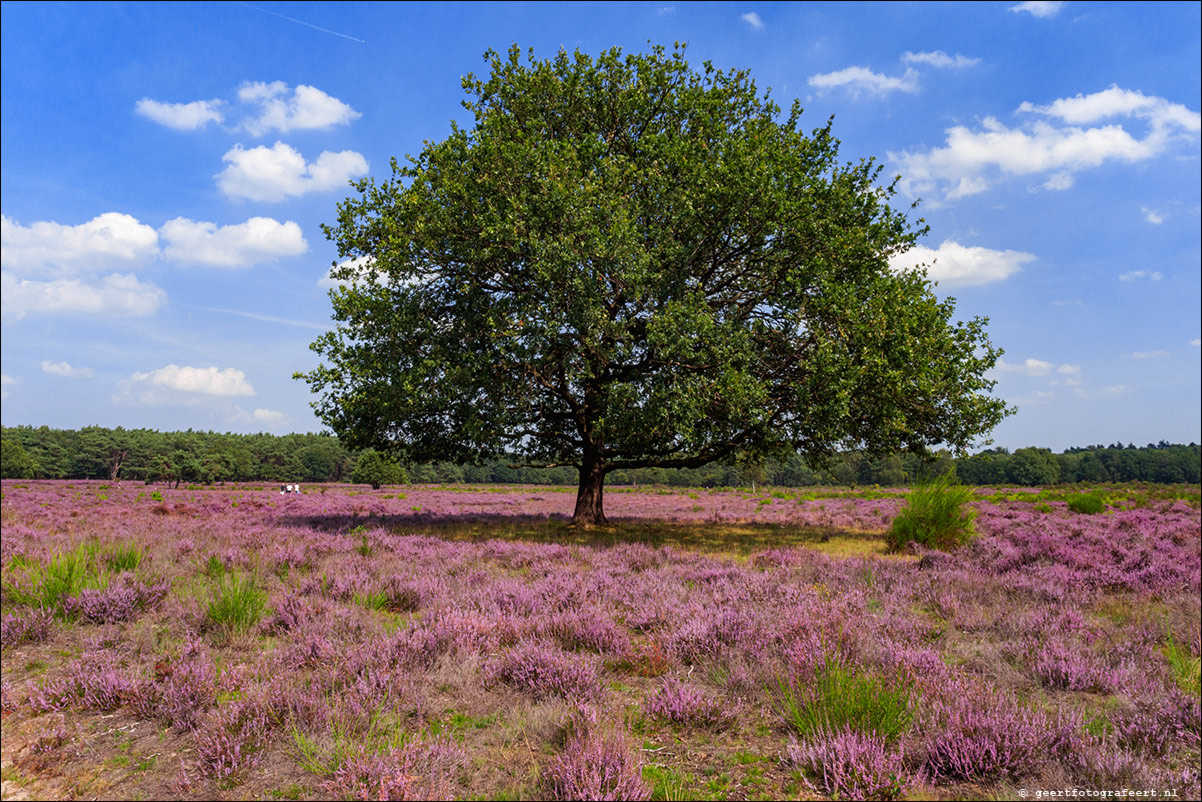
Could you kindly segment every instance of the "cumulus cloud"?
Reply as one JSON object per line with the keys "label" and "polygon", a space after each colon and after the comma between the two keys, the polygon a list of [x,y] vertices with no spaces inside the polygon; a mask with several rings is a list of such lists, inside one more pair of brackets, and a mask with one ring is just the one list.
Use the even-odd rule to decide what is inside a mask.
{"label": "cumulus cloud", "polygon": [[1196,338],[1189,342],[1190,346],[1198,347],[1202,346],[1202,339]]}
{"label": "cumulus cloud", "polygon": [[166,293],[154,284],[140,281],[135,275],[114,273],[97,279],[60,279],[49,281],[23,280],[4,272],[0,277],[0,312],[5,320],[19,320],[31,313],[75,313],[117,317],[139,317],[153,314],[166,302]]}
{"label": "cumulus cloud", "polygon": [[925,64],[933,67],[947,69],[961,69],[973,66],[980,63],[981,59],[964,56],[958,53],[950,57],[946,52],[939,50],[935,51],[914,53],[906,50],[901,59],[908,64]]}
{"label": "cumulus cloud", "polygon": [[1130,282],[1145,279],[1152,281],[1160,281],[1163,277],[1161,273],[1157,271],[1135,270],[1119,275],[1119,280],[1125,282]]}
{"label": "cumulus cloud", "polygon": [[1141,212],[1143,213],[1145,221],[1154,225],[1159,225],[1163,224],[1165,220],[1164,216],[1145,206],[1146,207],[1141,207]]}
{"label": "cumulus cloud", "polygon": [[6,400],[9,396],[9,392],[8,387],[20,383],[20,380],[6,374],[0,374],[0,400]]}
{"label": "cumulus cloud", "polygon": [[106,268],[127,267],[147,262],[158,253],[157,234],[153,228],[126,214],[109,212],[100,215],[87,222],[72,226],[50,221],[41,221],[24,226],[6,216],[0,216],[0,261],[5,271],[19,273],[36,272],[44,278],[48,273],[57,276],[73,275],[84,270],[94,271]]}
{"label": "cumulus cloud", "polygon": [[1053,363],[1033,358],[1028,358],[1022,363],[1016,364],[1008,363],[1002,359],[998,359],[994,369],[1005,372],[1016,372],[1032,377],[1040,377],[1048,375],[1052,370],[1055,367]]}
{"label": "cumulus cloud", "polygon": [[1005,279],[1022,269],[1022,265],[1037,258],[1033,254],[1010,250],[999,251],[985,248],[964,246],[947,239],[936,250],[921,245],[914,247],[904,253],[891,257],[890,264],[894,270],[912,269],[920,265],[927,265],[927,276],[943,288],[986,284]]}
{"label": "cumulus cloud", "polygon": [[136,113],[164,126],[178,130],[194,130],[202,127],[211,122],[221,124],[224,120],[224,115],[220,109],[223,103],[220,99],[194,101],[187,103],[166,103],[143,97],[135,106]]}
{"label": "cumulus cloud", "polygon": [[754,29],[760,30],[764,28],[764,23],[757,13],[753,12],[749,12],[741,15],[741,19]]}
{"label": "cumulus cloud", "polygon": [[220,187],[227,196],[260,201],[278,201],[316,191],[327,190],[343,186],[351,179],[368,173],[368,163],[360,153],[348,150],[337,153],[325,151],[313,162],[307,164],[304,158],[297,150],[282,142],[278,142],[272,147],[259,146],[247,150],[238,144],[223,156],[223,161],[230,163],[223,171],[215,176]]}
{"label": "cumulus cloud", "polygon": [[1069,386],[1079,386],[1081,383],[1081,369],[1079,365],[1063,364],[1058,367],[1057,372],[1062,378],[1055,382]]}
{"label": "cumulus cloud", "polygon": [[216,367],[200,368],[172,364],[147,372],[134,372],[129,380],[121,382],[114,400],[135,402],[150,405],[187,404],[203,403],[214,398],[229,398],[255,395],[254,389],[246,379],[244,372],[233,368],[220,369]]}
{"label": "cumulus cloud", "polygon": [[239,87],[238,97],[241,102],[260,106],[258,116],[244,120],[241,127],[253,136],[260,136],[270,132],[287,133],[294,130],[307,129],[326,129],[358,119],[363,115],[347,104],[315,87],[307,85],[299,85],[292,89],[282,81],[268,82],[248,82]]}
{"label": "cumulus cloud", "polygon": [[219,227],[213,222],[195,221],[180,217],[164,223],[160,231],[165,242],[164,255],[179,262],[221,267],[245,267],[307,252],[308,245],[298,224],[292,221],[282,223],[268,217],[252,217],[244,223]]}
{"label": "cumulus cloud", "polygon": [[[1164,154],[1175,141],[1185,138],[1194,139],[1202,127],[1202,115],[1178,103],[1113,86],[1097,93],[1056,100],[1048,105],[1021,104],[1016,112],[1031,118],[1012,128],[993,117],[985,117],[977,130],[961,125],[947,129],[945,144],[925,152],[888,153],[888,158],[900,166],[903,177],[902,189],[911,195],[940,190],[948,201],[986,190],[1002,177],[1048,174],[1046,189],[1068,189],[1074,173],[1113,162],[1136,163]],[[1116,117],[1135,119],[1145,130],[1134,133],[1123,127],[1123,121],[1102,123]]]}
{"label": "cumulus cloud", "polygon": [[1154,359],[1163,357],[1168,355],[1168,352],[1163,350],[1155,350],[1151,351],[1140,351],[1132,352],[1130,357],[1137,359]]}
{"label": "cumulus cloud", "polygon": [[235,405],[229,416],[229,421],[233,423],[244,423],[257,424],[271,430],[277,430],[286,427],[290,420],[288,416],[281,412],[265,408],[258,408],[249,413],[245,410]]}
{"label": "cumulus cloud", "polygon": [[1058,14],[1065,4],[1064,2],[1048,0],[1028,0],[1009,7],[1008,11],[1017,12],[1028,13],[1037,18],[1049,18]]}
{"label": "cumulus cloud", "polygon": [[867,68],[859,66],[852,66],[835,72],[813,75],[808,80],[809,85],[819,89],[843,87],[855,93],[863,92],[883,96],[895,91],[915,93],[919,90],[918,73],[908,68],[903,76],[890,76],[873,72]]}
{"label": "cumulus cloud", "polygon": [[90,368],[80,368],[74,367],[65,361],[57,362],[53,362],[49,360],[42,360],[41,367],[43,371],[49,374],[67,378],[81,378],[86,379],[95,377],[95,371]]}

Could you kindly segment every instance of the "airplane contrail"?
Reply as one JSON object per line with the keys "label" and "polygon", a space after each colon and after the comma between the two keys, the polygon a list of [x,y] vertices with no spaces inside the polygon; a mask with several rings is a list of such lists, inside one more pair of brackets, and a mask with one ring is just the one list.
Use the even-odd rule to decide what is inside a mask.
{"label": "airplane contrail", "polygon": [[291,22],[315,29],[316,30],[361,43],[366,43],[366,41],[358,38],[334,31],[297,19],[266,9],[255,6],[248,3],[238,3],[238,4],[254,10],[273,15]]}

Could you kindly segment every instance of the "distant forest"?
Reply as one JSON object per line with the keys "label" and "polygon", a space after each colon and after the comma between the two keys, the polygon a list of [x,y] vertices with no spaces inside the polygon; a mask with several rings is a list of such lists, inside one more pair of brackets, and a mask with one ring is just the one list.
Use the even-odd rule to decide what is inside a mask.
{"label": "distant forest", "polygon": [[[329,434],[250,435],[92,427],[74,430],[22,426],[2,428],[2,478],[94,479],[203,484],[231,481],[294,482],[355,482],[357,464],[366,452],[351,451]],[[697,469],[646,469],[612,472],[607,479],[610,485],[654,484],[700,487],[763,485],[786,486],[841,485],[904,485],[947,472],[953,466],[963,484],[1026,486],[1087,482],[1199,483],[1202,479],[1202,446],[1161,443],[1138,447],[1119,443],[1073,448],[1057,455],[1044,448],[993,449],[959,460],[944,452],[928,463],[910,454],[871,459],[852,453],[840,455],[826,469],[811,465],[800,457],[758,465],[711,464]],[[471,465],[444,463],[400,465],[401,480],[414,483],[455,483],[576,485],[576,469],[515,467],[512,460],[498,459]]]}

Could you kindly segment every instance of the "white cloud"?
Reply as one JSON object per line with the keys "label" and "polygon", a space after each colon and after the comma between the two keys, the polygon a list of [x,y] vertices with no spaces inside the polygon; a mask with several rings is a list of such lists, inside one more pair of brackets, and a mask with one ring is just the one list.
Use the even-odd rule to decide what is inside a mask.
{"label": "white cloud", "polygon": [[187,103],[166,103],[143,97],[135,106],[136,113],[167,127],[179,130],[195,130],[211,122],[221,124],[224,120],[224,116],[220,109],[222,101],[217,99],[209,100],[200,100]]}
{"label": "white cloud", "polygon": [[288,85],[281,81],[270,82],[246,82],[238,89],[238,99],[244,103],[260,105],[259,116],[244,120],[241,127],[253,136],[260,136],[273,131],[283,133],[303,129],[325,129],[357,119],[363,115],[345,103],[312,86],[300,85],[290,91]]}
{"label": "white cloud", "polygon": [[924,64],[938,68],[964,69],[980,63],[981,59],[964,56],[958,53],[950,57],[945,51],[937,50],[937,51],[916,53],[907,51],[903,54],[902,59],[905,63]]}
{"label": "white cloud", "polygon": [[90,368],[75,368],[65,361],[57,362],[52,362],[44,359],[41,363],[41,367],[44,372],[54,375],[66,378],[93,378],[96,372]]}
{"label": "white cloud", "polygon": [[1009,7],[1008,11],[1015,12],[1023,12],[1028,13],[1037,18],[1049,18],[1056,15],[1062,8],[1066,4],[1063,2],[1048,0],[1028,0]]}
{"label": "white cloud", "polygon": [[1006,363],[1004,359],[998,359],[994,369],[1005,372],[1017,372],[1032,377],[1040,377],[1048,375],[1054,367],[1053,363],[1033,358],[1029,358],[1020,364]]}
{"label": "white cloud", "polygon": [[1202,339],[1196,338],[1189,342],[1190,346],[1198,347],[1202,346]]}
{"label": "white cloud", "polygon": [[1154,351],[1140,352],[1132,352],[1130,357],[1137,359],[1154,359],[1163,357],[1168,355],[1168,352],[1163,350],[1152,350]]}
{"label": "white cloud", "polygon": [[82,271],[97,271],[105,268],[126,267],[147,262],[158,253],[157,234],[153,228],[126,214],[107,212],[79,225],[66,225],[51,221],[36,222],[27,227],[5,216],[0,216],[0,262],[5,270],[11,272],[38,272],[42,278],[48,273],[58,276],[72,275]]}
{"label": "white cloud", "polygon": [[304,157],[297,150],[282,142],[278,142],[272,147],[259,146],[247,150],[238,144],[222,157],[229,165],[215,177],[222,190],[227,196],[245,198],[257,201],[279,201],[309,192],[327,190],[343,186],[352,178],[364,175],[368,172],[368,163],[361,154],[349,150],[336,153],[324,150],[313,163],[306,164]]}
{"label": "white cloud", "polygon": [[903,76],[898,77],[875,73],[865,67],[853,66],[835,72],[813,75],[808,80],[809,85],[819,89],[846,87],[854,93],[865,92],[883,96],[895,91],[914,93],[918,91],[918,73],[908,68]]}
{"label": "white cloud", "polygon": [[1081,369],[1079,365],[1065,364],[1061,364],[1057,370],[1058,374],[1064,377],[1057,382],[1068,386],[1077,386],[1081,384]]}
{"label": "white cloud", "polygon": [[130,379],[120,383],[118,392],[113,399],[117,401],[130,401],[151,405],[204,403],[207,398],[225,398],[256,395],[254,389],[246,379],[244,372],[233,368],[220,369],[216,367],[200,368],[172,364],[146,373],[134,372]]}
{"label": "white cloud", "polygon": [[978,247],[968,247],[947,239],[936,249],[921,246],[917,246],[902,254],[891,257],[890,264],[894,270],[908,269],[923,264],[928,265],[927,276],[942,288],[985,284],[1005,279],[1022,269],[1022,265],[1037,258],[1032,254],[1010,250],[1001,251]]}
{"label": "white cloud", "polygon": [[1053,174],[1042,186],[1045,190],[1058,191],[1070,189],[1075,183],[1075,178],[1070,172],[1061,172]]}
{"label": "white cloud", "polygon": [[1164,216],[1145,206],[1141,208],[1145,221],[1154,225],[1159,225],[1163,224],[1165,220]]}
{"label": "white cloud", "polygon": [[1160,281],[1163,277],[1161,273],[1156,271],[1135,270],[1119,275],[1119,280],[1125,282],[1130,282],[1146,278],[1152,281]]}
{"label": "white cloud", "polygon": [[151,315],[161,307],[167,298],[165,292],[153,284],[139,281],[135,275],[114,273],[99,279],[61,279],[50,281],[21,280],[7,272],[0,275],[0,312],[4,319],[21,319],[30,313],[77,313],[117,317],[137,317]]}
{"label": "white cloud", "polygon": [[1071,98],[1061,98],[1045,106],[1036,106],[1027,101],[1020,105],[1018,112],[1033,112],[1060,119],[1071,126],[1095,123],[1111,117],[1134,117],[1146,119],[1156,128],[1178,127],[1188,132],[1197,132],[1202,129],[1202,116],[1181,104],[1173,103],[1164,98],[1144,95],[1140,91],[1125,90],[1112,84],[1108,89],[1088,95],[1079,94]]}
{"label": "white cloud", "polygon": [[229,415],[229,421],[233,423],[251,423],[258,424],[270,430],[277,430],[286,427],[291,419],[281,412],[265,408],[258,408],[249,413],[240,407],[235,405]]}
{"label": "white cloud", "polygon": [[244,223],[219,227],[213,222],[195,221],[181,217],[167,222],[159,230],[165,242],[164,256],[177,261],[219,267],[244,267],[306,252],[308,245],[298,224],[292,221],[281,223],[268,217],[252,217]]}
{"label": "white cloud", "polygon": [[[1202,116],[1182,105],[1113,86],[1098,93],[1057,100],[1043,107],[1024,102],[1017,113],[1043,116],[1011,128],[992,117],[985,117],[977,131],[962,125],[946,129],[945,145],[925,152],[890,152],[887,157],[901,167],[903,189],[911,195],[942,190],[947,201],[984,191],[1001,177],[1050,173],[1045,188],[1064,189],[1071,185],[1071,174],[1112,162],[1133,163],[1151,159],[1167,151],[1174,141],[1183,137],[1193,138],[1202,128]],[[1121,121],[1081,128],[1115,116],[1138,119],[1147,127],[1141,138],[1124,128]]]}
{"label": "white cloud", "polygon": [[14,385],[19,384],[21,380],[8,375],[9,374],[0,374],[0,400],[4,400],[8,398],[10,394],[7,388]]}
{"label": "white cloud", "polygon": [[753,12],[749,12],[741,15],[741,19],[753,28],[758,30],[764,28],[764,23],[757,13]]}

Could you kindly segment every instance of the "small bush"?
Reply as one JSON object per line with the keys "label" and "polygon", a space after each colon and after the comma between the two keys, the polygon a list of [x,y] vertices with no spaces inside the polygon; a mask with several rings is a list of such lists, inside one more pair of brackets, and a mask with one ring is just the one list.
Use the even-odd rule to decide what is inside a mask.
{"label": "small bush", "polygon": [[363,749],[345,761],[333,774],[332,779],[321,786],[334,798],[353,800],[409,800],[452,799],[455,791],[455,771],[462,758],[460,749],[447,740],[434,740],[428,743],[413,743],[381,753]]}
{"label": "small bush", "polygon": [[0,629],[0,640],[4,647],[13,647],[28,643],[39,643],[49,639],[54,631],[54,616],[50,611],[43,608],[36,608],[3,617]]}
{"label": "small bush", "polygon": [[258,588],[252,576],[240,576],[235,573],[222,576],[207,610],[206,620],[214,627],[222,629],[230,633],[244,632],[256,625],[265,612],[266,592]]}
{"label": "small bush", "polygon": [[852,729],[893,741],[909,728],[913,720],[909,690],[890,688],[881,678],[868,674],[859,674],[835,659],[828,658],[811,683],[803,686],[782,679],[778,681],[778,706],[783,719],[802,738]]}
{"label": "small bush", "polygon": [[736,712],[730,705],[705,693],[698,688],[682,683],[673,681],[666,683],[655,693],[646,699],[643,706],[645,714],[649,717],[688,727],[696,727],[720,730],[729,727],[736,719]]}
{"label": "small bush", "polygon": [[1074,512],[1081,514],[1097,514],[1103,512],[1106,507],[1104,498],[1100,494],[1096,493],[1092,493],[1075,495],[1067,500],[1068,507]]}
{"label": "small bush", "polygon": [[913,542],[929,548],[951,550],[969,542],[975,533],[974,520],[977,512],[964,506],[974,498],[973,489],[957,483],[950,473],[934,481],[917,486],[909,494],[906,507],[897,515],[885,537],[889,548],[897,552]]}
{"label": "small bush", "polygon": [[788,761],[806,774],[805,781],[813,789],[837,799],[892,800],[901,798],[912,781],[905,770],[903,756],[899,751],[890,750],[882,738],[850,729],[837,732],[820,732],[798,744],[794,741],[788,748]]}
{"label": "small bush", "polygon": [[555,800],[648,800],[651,796],[651,788],[643,777],[641,762],[631,747],[621,736],[586,733],[572,736],[563,752],[548,767],[542,778],[543,787],[549,798]]}
{"label": "small bush", "polygon": [[578,702],[595,700],[602,691],[596,667],[592,661],[547,645],[527,642],[515,647],[485,669],[485,678],[490,683],[499,681],[530,692],[537,698],[557,695],[569,701]]}

